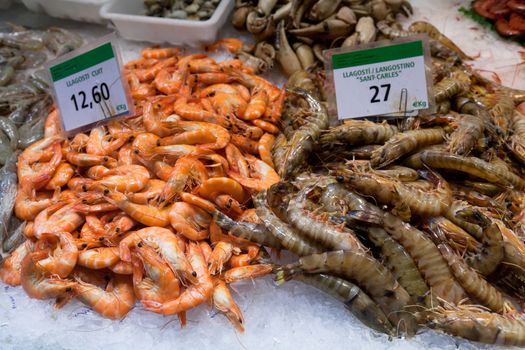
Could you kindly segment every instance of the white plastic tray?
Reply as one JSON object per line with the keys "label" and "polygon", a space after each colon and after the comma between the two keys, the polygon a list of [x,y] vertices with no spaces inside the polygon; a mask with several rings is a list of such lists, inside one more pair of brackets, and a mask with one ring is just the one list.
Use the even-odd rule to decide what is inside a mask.
{"label": "white plastic tray", "polygon": [[103,23],[106,21],[100,17],[100,8],[110,0],[21,0],[29,10],[36,12],[45,13],[53,17],[69,19],[86,22],[97,23]]}
{"label": "white plastic tray", "polygon": [[102,17],[111,20],[123,38],[130,40],[154,42],[158,43],[165,42],[181,45],[195,46],[200,44],[213,42],[217,38],[219,29],[225,24],[234,5],[234,0],[222,0],[210,19],[203,21],[184,20],[165,18],[146,16],[143,0],[115,0],[103,6],[100,13]]}
{"label": "white plastic tray", "polygon": [[7,9],[11,6],[12,0],[0,0],[0,9]]}

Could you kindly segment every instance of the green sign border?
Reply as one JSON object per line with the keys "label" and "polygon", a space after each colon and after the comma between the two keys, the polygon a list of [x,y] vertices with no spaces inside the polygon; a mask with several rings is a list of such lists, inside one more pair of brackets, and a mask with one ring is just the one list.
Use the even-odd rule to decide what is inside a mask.
{"label": "green sign border", "polygon": [[333,69],[347,68],[390,61],[414,57],[420,56],[424,56],[423,42],[420,40],[388,46],[368,49],[338,54],[334,54],[332,57],[332,65]]}
{"label": "green sign border", "polygon": [[115,57],[115,54],[111,43],[107,43],[100,46],[52,67],[50,69],[53,82],[55,82],[70,76]]}

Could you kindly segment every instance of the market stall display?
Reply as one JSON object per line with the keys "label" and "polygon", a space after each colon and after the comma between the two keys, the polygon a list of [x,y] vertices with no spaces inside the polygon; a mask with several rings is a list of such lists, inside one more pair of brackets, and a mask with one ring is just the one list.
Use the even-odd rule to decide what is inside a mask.
{"label": "market stall display", "polygon": [[[261,1],[257,4],[237,2],[237,11],[271,22],[281,10],[286,19],[272,29],[281,46],[263,40],[251,47],[237,38],[225,38],[204,47],[208,54],[171,47],[145,47],[139,58],[126,62],[125,74],[135,102],[136,115],[66,138],[62,134],[58,109],[47,114],[43,138],[19,154],[14,152],[0,171],[2,195],[24,222],[3,246],[19,247],[0,266],[0,280],[15,285],[20,283],[27,294],[36,299],[56,299],[55,306],[69,308],[74,298],[109,319],[150,318],[147,311],[179,317],[181,326],[186,324],[186,312],[208,301],[241,332],[245,326],[242,306],[231,283],[272,274],[279,287],[271,292],[276,294],[292,280],[304,282],[339,300],[365,325],[390,337],[412,337],[426,327],[477,342],[506,345],[523,345],[521,311],[525,262],[522,230],[524,141],[523,134],[525,93],[482,77],[470,64],[473,58],[426,20],[417,20],[404,28],[395,21],[391,11],[408,10],[407,3],[395,1],[326,2],[322,0],[308,4]],[[399,119],[349,120],[330,128],[324,68],[309,42],[328,41],[320,31],[309,39],[293,31],[315,27],[313,7],[328,11],[327,20],[340,21],[352,12],[359,21],[370,17],[375,39],[394,39],[422,33],[428,35],[432,56],[432,82],[436,108],[430,113]],[[255,73],[270,70],[279,57],[289,81],[281,89]],[[288,12],[299,5],[304,10],[296,28]],[[236,57],[219,61],[207,55],[225,49]],[[267,250],[286,250],[299,257],[282,260]],[[3,210],[4,221],[18,221]]]}

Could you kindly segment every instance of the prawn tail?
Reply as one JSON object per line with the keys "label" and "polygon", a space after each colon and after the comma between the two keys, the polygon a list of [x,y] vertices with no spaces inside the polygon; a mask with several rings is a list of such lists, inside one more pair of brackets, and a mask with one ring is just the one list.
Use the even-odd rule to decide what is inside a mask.
{"label": "prawn tail", "polygon": [[291,269],[283,267],[279,267],[276,271],[276,275],[274,280],[277,285],[281,285],[290,280],[296,275],[302,272],[302,270],[300,269]]}
{"label": "prawn tail", "polygon": [[350,219],[358,221],[365,222],[371,224],[383,226],[383,219],[382,215],[378,212],[361,210],[354,210],[347,213],[347,218]]}
{"label": "prawn tail", "polygon": [[150,300],[141,300],[141,302],[145,310],[150,311],[156,312],[160,310],[162,305],[162,304],[156,301]]}
{"label": "prawn tail", "polygon": [[183,312],[180,312],[177,314],[179,321],[181,329],[185,327],[187,323],[186,313],[184,310]]}

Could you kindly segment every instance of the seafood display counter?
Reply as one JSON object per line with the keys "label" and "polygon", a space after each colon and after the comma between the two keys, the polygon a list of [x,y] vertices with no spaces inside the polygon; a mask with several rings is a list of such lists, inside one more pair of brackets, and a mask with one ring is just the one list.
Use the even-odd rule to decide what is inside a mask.
{"label": "seafood display counter", "polygon": [[[307,12],[301,1],[260,2],[257,14],[249,5],[237,0],[231,21],[220,28],[217,43],[203,47],[151,47],[149,32],[137,37],[128,33],[118,40],[136,116],[64,138],[58,110],[54,108],[42,67],[48,60],[78,48],[114,31],[111,14],[99,19],[93,11],[87,24],[30,12],[19,2],[0,12],[0,74],[0,163],[0,224],[11,234],[1,242],[0,293],[0,349],[89,349],[110,348],[317,349],[321,347],[372,349],[480,349],[525,344],[519,301],[523,292],[520,268],[525,266],[525,247],[522,236],[525,147],[525,70],[522,46],[513,41],[501,41],[496,33],[461,15],[458,8],[470,8],[472,2],[378,1],[371,8],[362,1],[320,1]],[[394,122],[352,120],[330,128],[324,101],[322,40],[343,47],[406,36],[418,32],[428,33],[433,51],[433,85],[438,113]],[[234,1],[210,1],[196,5],[193,13],[146,0],[148,15],[212,21],[215,8],[225,12]],[[35,1],[27,1],[35,11],[45,9]],[[169,19],[151,18],[151,26]],[[94,1],[104,15],[104,1]]]}

